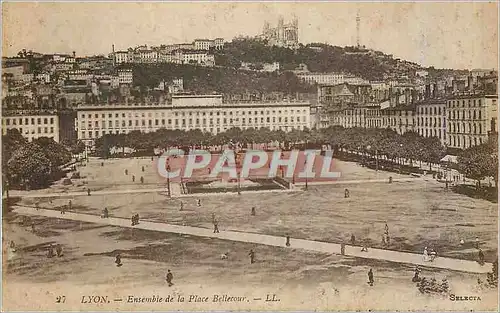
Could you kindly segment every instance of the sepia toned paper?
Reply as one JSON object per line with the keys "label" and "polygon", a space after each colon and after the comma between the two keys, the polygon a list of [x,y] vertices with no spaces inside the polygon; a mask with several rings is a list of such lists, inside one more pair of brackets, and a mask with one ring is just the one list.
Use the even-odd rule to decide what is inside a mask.
{"label": "sepia toned paper", "polygon": [[[2,10],[2,311],[297,311],[498,311],[498,2],[378,2],[185,2],[4,2]],[[179,177],[164,174],[179,169]]]}

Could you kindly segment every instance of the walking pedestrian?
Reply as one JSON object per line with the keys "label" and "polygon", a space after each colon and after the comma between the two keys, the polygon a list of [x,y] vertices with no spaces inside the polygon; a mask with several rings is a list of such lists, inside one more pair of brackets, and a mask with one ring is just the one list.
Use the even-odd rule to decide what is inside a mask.
{"label": "walking pedestrian", "polygon": [[373,272],[371,268],[370,269],[368,273],[368,284],[371,286],[373,286],[374,282]]}
{"label": "walking pedestrian", "polygon": [[50,244],[48,249],[48,253],[47,257],[50,258],[54,257],[54,249],[52,244]]}
{"label": "walking pedestrian", "polygon": [[250,256],[250,261],[252,265],[255,261],[255,251],[254,253],[253,249],[251,249],[248,255]]}
{"label": "walking pedestrian", "polygon": [[252,207],[251,211],[251,215],[254,216],[256,215],[256,211],[255,207]]}
{"label": "walking pedestrian", "polygon": [[135,182],[135,175],[132,175],[132,181]]}
{"label": "walking pedestrian", "polygon": [[89,188],[87,188],[87,193],[89,197],[91,194],[91,192]]}
{"label": "walking pedestrian", "polygon": [[184,205],[184,204],[181,200],[180,205],[180,211],[183,211]]}
{"label": "walking pedestrian", "polygon": [[132,215],[131,220],[131,225],[134,226],[135,226],[135,215]]}
{"label": "walking pedestrian", "polygon": [[109,216],[109,212],[106,206],[103,211],[103,218],[108,218]]}
{"label": "walking pedestrian", "polygon": [[56,251],[57,257],[62,257],[63,255],[63,249],[61,245],[59,243],[56,247]]}
{"label": "walking pedestrian", "polygon": [[72,208],[72,202],[73,201],[69,200],[68,205],[68,209],[71,210]]}
{"label": "walking pedestrian", "polygon": [[290,245],[290,237],[288,234],[286,237],[286,246],[289,247]]}
{"label": "walking pedestrian", "polygon": [[415,269],[413,279],[412,277],[412,282],[419,282],[421,280],[419,276],[419,275],[421,271],[418,265],[417,265]]}
{"label": "walking pedestrian", "polygon": [[136,221],[135,225],[136,223],[136,225],[139,224],[139,214],[137,214],[135,215]]}
{"label": "walking pedestrian", "polygon": [[345,255],[345,243],[341,243],[341,255]]}
{"label": "walking pedestrian", "polygon": [[216,233],[219,233],[218,225],[218,221],[215,219],[213,222],[214,227],[214,231],[212,232]]}
{"label": "walking pedestrian", "polygon": [[387,223],[385,223],[385,227],[384,228],[385,232],[384,233],[388,235],[389,233],[389,228]]}
{"label": "walking pedestrian", "polygon": [[121,255],[119,254],[117,254],[115,258],[115,263],[117,267],[121,267],[123,265],[121,261]]}
{"label": "walking pedestrian", "polygon": [[484,259],[484,254],[482,250],[483,249],[479,249],[478,255],[479,259],[479,264],[483,265],[485,260]]}
{"label": "walking pedestrian", "polygon": [[65,205],[62,205],[61,207],[60,214],[65,214]]}
{"label": "walking pedestrian", "polygon": [[433,249],[431,249],[430,256],[430,261],[433,262],[437,256],[437,252]]}
{"label": "walking pedestrian", "polygon": [[197,201],[197,206],[200,207],[201,207],[201,199],[198,198]]}
{"label": "walking pedestrian", "polygon": [[352,233],[351,238],[350,240],[352,245],[355,245],[356,241],[354,233],[353,235]]}
{"label": "walking pedestrian", "polygon": [[429,261],[429,256],[428,252],[427,247],[424,248],[423,257],[423,261],[425,262]]}
{"label": "walking pedestrian", "polygon": [[129,170],[125,169],[125,175],[128,175],[128,171]]}
{"label": "walking pedestrian", "polygon": [[35,224],[32,220],[31,225],[31,229],[34,234],[35,231]]}
{"label": "walking pedestrian", "polygon": [[143,182],[144,184],[144,179],[142,175],[140,178],[141,185]]}
{"label": "walking pedestrian", "polygon": [[349,198],[350,196],[350,194],[349,189],[346,188],[344,192],[344,196],[345,198]]}
{"label": "walking pedestrian", "polygon": [[172,283],[173,278],[173,274],[171,272],[169,268],[166,275],[166,280],[168,284],[169,287],[173,286],[173,281]]}
{"label": "walking pedestrian", "polygon": [[145,170],[144,166],[142,166],[142,172],[146,171]]}
{"label": "walking pedestrian", "polygon": [[477,236],[475,239],[475,243],[476,249],[479,249],[480,243],[479,239]]}

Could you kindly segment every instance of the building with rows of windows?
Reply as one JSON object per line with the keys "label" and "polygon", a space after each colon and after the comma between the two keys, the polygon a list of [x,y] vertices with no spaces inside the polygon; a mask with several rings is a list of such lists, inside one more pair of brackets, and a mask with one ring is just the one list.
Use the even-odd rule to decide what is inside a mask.
{"label": "building with rows of windows", "polygon": [[12,129],[17,129],[22,135],[30,141],[42,137],[47,137],[53,139],[57,142],[59,142],[59,116],[50,114],[52,115],[24,115],[2,116],[2,134],[6,134],[7,130]]}
{"label": "building with rows of windows", "polygon": [[446,122],[446,99],[427,99],[429,100],[422,101],[416,104],[416,114],[417,118],[416,123],[416,132],[425,137],[436,137],[440,139],[441,144],[445,145],[448,143],[447,139]]}
{"label": "building with rows of windows", "polygon": [[78,138],[90,145],[98,138],[106,134],[123,134],[136,130],[144,132],[153,132],[161,128],[188,130],[198,129],[215,134],[225,131],[233,127],[238,127],[242,129],[267,127],[272,130],[290,131],[295,128],[300,129],[310,128],[310,102],[274,102],[222,103],[222,95],[173,95],[171,103],[104,105],[79,106],[75,126]]}
{"label": "building with rows of windows", "polygon": [[446,104],[448,123],[448,140],[447,145],[450,147],[463,149],[486,142],[489,136],[492,132],[497,133],[498,129],[497,117],[498,111],[498,95],[485,95],[470,93],[464,93],[459,95],[456,95],[447,100]]}

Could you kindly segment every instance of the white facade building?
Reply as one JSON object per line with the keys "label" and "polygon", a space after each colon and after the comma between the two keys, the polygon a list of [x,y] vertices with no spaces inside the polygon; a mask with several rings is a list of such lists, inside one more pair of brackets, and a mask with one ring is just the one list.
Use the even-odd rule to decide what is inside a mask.
{"label": "white facade building", "polygon": [[317,84],[334,85],[343,84],[344,82],[344,76],[343,74],[331,73],[312,73],[308,72],[310,73],[299,73],[298,72],[297,77],[303,81],[310,84]]}
{"label": "white facade building", "polygon": [[122,134],[137,130],[144,132],[153,132],[161,128],[188,130],[198,129],[215,134],[225,131],[233,127],[238,127],[242,129],[267,127],[272,130],[290,131],[294,129],[304,129],[310,127],[310,102],[242,103],[222,103],[222,95],[172,95],[172,104],[138,105],[126,104],[120,105],[78,106],[76,126],[78,138],[90,144],[96,139],[106,134]]}
{"label": "white facade building", "polygon": [[120,84],[132,84],[133,82],[133,73],[132,69],[121,69],[123,70],[118,70],[118,79]]}
{"label": "white facade building", "polygon": [[59,142],[59,119],[57,115],[18,115],[14,116],[2,116],[2,134],[6,134],[7,130],[12,129],[18,129],[21,134],[30,141],[37,138],[44,137],[52,138],[57,142]]}

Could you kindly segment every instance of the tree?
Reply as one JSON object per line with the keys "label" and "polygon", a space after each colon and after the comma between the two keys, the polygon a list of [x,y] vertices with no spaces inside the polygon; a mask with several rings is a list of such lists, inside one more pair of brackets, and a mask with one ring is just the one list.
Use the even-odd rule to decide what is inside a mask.
{"label": "tree", "polygon": [[57,167],[67,163],[71,161],[71,154],[68,149],[66,149],[63,145],[56,142],[52,139],[47,137],[41,137],[32,141],[36,144],[40,146],[51,163],[51,165],[54,169]]}
{"label": "tree", "polygon": [[31,142],[32,143],[27,143],[15,151],[8,162],[9,172],[9,181],[14,186],[33,188],[47,187],[51,183],[52,166],[51,162],[46,155],[44,150],[38,144]]}
{"label": "tree", "polygon": [[458,167],[459,171],[469,178],[473,179],[477,181],[477,186],[480,187],[480,181],[482,180],[490,174],[489,163],[490,156],[488,154],[488,148],[484,145],[473,146],[463,151],[463,152],[458,158]]}

